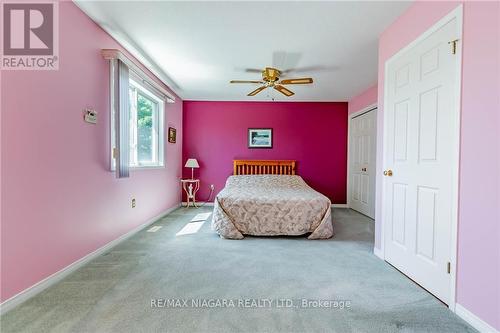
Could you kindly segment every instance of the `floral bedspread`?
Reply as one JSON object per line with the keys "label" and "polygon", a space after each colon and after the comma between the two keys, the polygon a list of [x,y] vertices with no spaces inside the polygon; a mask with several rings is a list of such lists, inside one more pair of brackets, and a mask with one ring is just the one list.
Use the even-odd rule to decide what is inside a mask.
{"label": "floral bedspread", "polygon": [[243,239],[243,235],[266,236],[289,235],[300,235],[310,233],[308,239],[325,239],[333,236],[333,228],[331,214],[331,202],[327,197],[309,187],[300,176],[270,175],[243,175],[229,177],[224,188],[215,198],[212,222],[212,227],[222,238]]}

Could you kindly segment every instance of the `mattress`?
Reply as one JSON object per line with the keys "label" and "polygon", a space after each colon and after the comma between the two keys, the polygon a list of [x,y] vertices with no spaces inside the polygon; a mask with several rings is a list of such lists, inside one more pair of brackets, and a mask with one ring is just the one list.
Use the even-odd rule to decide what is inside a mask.
{"label": "mattress", "polygon": [[296,235],[310,234],[308,239],[325,239],[333,236],[333,228],[331,214],[331,203],[328,198],[310,187],[299,175],[241,175],[228,177],[224,189],[215,197],[212,223],[212,227],[222,238],[237,239],[243,239],[244,235],[263,236]]}

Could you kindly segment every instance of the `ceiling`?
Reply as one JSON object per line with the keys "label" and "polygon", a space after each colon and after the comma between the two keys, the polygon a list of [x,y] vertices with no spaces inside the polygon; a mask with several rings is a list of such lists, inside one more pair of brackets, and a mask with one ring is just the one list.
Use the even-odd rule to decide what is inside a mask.
{"label": "ceiling", "polygon": [[[256,100],[329,101],[346,101],[377,82],[378,36],[409,6],[411,2],[377,2],[373,1],[325,2],[289,1],[269,2],[234,2],[106,1],[75,1],[78,6],[150,68],[184,100]],[[291,78],[309,76],[314,78],[314,84],[287,86],[297,94],[291,97],[286,97],[270,88],[253,97],[245,96],[259,85],[251,84],[229,84],[230,79],[255,80],[261,79],[260,73],[246,72],[246,68],[262,69],[267,66],[273,66],[283,70],[292,68],[297,70],[286,75]]]}

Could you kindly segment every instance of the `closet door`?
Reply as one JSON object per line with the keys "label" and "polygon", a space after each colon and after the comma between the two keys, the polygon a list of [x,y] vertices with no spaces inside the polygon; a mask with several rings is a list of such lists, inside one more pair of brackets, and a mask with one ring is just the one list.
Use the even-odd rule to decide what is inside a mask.
{"label": "closet door", "polygon": [[350,128],[351,132],[350,145],[349,151],[351,155],[349,159],[350,163],[350,203],[349,201],[350,208],[370,217],[374,219],[375,207],[375,174],[376,152],[376,108],[360,115],[352,118]]}

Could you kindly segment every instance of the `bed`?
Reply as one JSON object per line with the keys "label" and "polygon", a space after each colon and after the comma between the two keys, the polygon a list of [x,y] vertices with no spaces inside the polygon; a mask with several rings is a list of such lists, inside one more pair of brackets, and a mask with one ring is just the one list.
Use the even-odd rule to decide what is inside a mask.
{"label": "bed", "polygon": [[333,228],[331,214],[331,202],[327,197],[309,187],[301,177],[295,174],[295,161],[263,161],[235,160],[234,165],[234,174],[227,179],[225,187],[215,198],[212,222],[212,227],[222,238],[241,239],[246,235],[261,236],[300,235],[309,234],[308,239],[325,239],[333,236]]}

